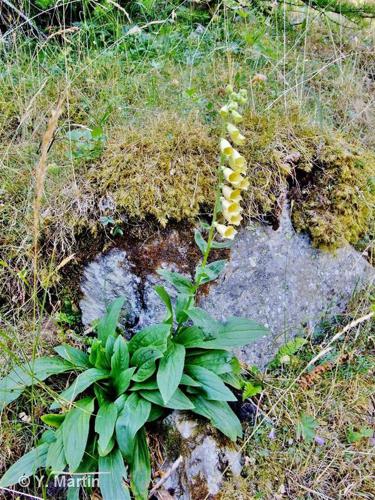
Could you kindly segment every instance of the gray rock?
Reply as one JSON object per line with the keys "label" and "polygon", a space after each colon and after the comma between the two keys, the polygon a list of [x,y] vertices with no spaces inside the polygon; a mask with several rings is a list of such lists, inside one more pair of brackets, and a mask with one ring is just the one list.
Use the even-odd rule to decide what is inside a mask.
{"label": "gray rock", "polygon": [[349,245],[338,250],[335,255],[313,248],[307,236],[295,232],[292,226],[288,208],[284,207],[280,227],[275,231],[270,227],[258,225],[247,228],[240,232],[232,248],[230,260],[223,274],[215,285],[211,287],[210,292],[202,301],[200,305],[218,319],[223,320],[230,316],[243,316],[256,320],[269,328],[270,334],[263,339],[242,349],[238,354],[244,362],[264,367],[274,355],[278,347],[305,330],[311,331],[323,318],[332,316],[343,311],[355,290],[374,280],[374,270],[362,256]]}
{"label": "gray rock", "polygon": [[[175,411],[163,421],[165,433],[164,439],[172,445],[174,455],[180,453],[182,461],[179,467],[173,471],[164,484],[164,488],[173,493],[173,498],[184,500],[199,499],[203,498],[208,494],[213,496],[219,494],[224,478],[224,472],[226,468],[234,476],[240,476],[242,469],[242,460],[241,453],[232,442],[215,439],[215,434],[208,435],[207,425],[203,426],[198,424],[197,420],[192,420],[189,415],[178,411]],[[174,457],[169,456],[167,462],[162,466],[166,472],[172,467]]]}
{"label": "gray rock", "polygon": [[86,325],[91,325],[95,320],[99,319],[105,314],[106,308],[114,299],[120,296],[125,296],[127,300],[124,306],[121,318],[121,324],[124,328],[133,327],[138,324],[142,308],[141,296],[139,288],[141,281],[132,271],[132,266],[128,260],[127,255],[125,251],[115,249],[104,255],[100,255],[92,262],[87,265],[84,271],[81,287],[83,297],[80,302],[80,306],[82,313],[82,322]]}
{"label": "gray rock", "polygon": [[[362,256],[350,246],[339,249],[335,255],[312,248],[308,236],[294,233],[287,206],[282,213],[280,228],[275,231],[269,226],[253,225],[240,231],[233,245],[229,262],[217,283],[211,285],[208,295],[202,298],[200,305],[218,319],[223,320],[230,316],[243,316],[256,320],[269,328],[270,334],[263,339],[242,349],[238,354],[244,362],[264,367],[274,355],[279,346],[298,334],[311,330],[324,318],[328,318],[343,311],[355,290],[374,279],[374,270]],[[152,288],[163,281],[155,274],[150,274],[142,281],[135,273],[135,269],[129,261],[126,252],[115,249],[99,257],[85,268],[82,284],[83,297],[80,303],[83,322],[89,324],[103,315],[107,304],[120,295],[125,295],[128,299],[121,324],[132,331],[162,320],[165,314],[165,306]],[[176,271],[176,265],[166,262],[163,266]],[[174,289],[164,284],[173,298]]]}

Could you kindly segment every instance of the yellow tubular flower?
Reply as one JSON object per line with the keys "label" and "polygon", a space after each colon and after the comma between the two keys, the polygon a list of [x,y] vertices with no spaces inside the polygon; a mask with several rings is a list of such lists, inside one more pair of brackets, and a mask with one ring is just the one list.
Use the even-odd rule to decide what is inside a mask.
{"label": "yellow tubular flower", "polygon": [[222,154],[226,156],[230,156],[233,154],[234,150],[231,144],[226,139],[222,138],[220,140],[220,150]]}
{"label": "yellow tubular flower", "polygon": [[242,115],[235,110],[231,110],[231,117],[234,122],[235,123],[237,124],[242,122],[243,120],[243,119]]}
{"label": "yellow tubular flower", "polygon": [[240,225],[242,218],[241,214],[231,214],[225,211],[224,210],[223,214],[226,221],[230,224],[236,226]]}
{"label": "yellow tubular flower", "polygon": [[238,189],[246,191],[249,187],[249,179],[245,178],[242,178],[241,182],[235,187],[238,187]]}
{"label": "yellow tubular flower", "polygon": [[243,172],[244,171],[246,167],[246,163],[245,159],[238,151],[234,150],[229,159],[229,163],[232,169]]}
{"label": "yellow tubular flower", "polygon": [[244,179],[240,173],[234,171],[230,168],[227,167],[223,168],[224,179],[235,187],[239,187],[241,183],[242,183]]}
{"label": "yellow tubular flower", "polygon": [[222,118],[226,119],[229,115],[229,111],[230,111],[227,105],[223,105],[225,106],[222,106],[219,112]]}
{"label": "yellow tubular flower", "polygon": [[223,186],[222,192],[226,200],[239,203],[242,200],[241,191],[240,189],[232,189],[228,186]]}
{"label": "yellow tubular flower", "polygon": [[227,130],[230,136],[232,141],[237,145],[243,145],[245,141],[245,137],[241,134],[238,128],[234,125],[228,122],[227,126]]}
{"label": "yellow tubular flower", "polygon": [[234,214],[239,214],[242,210],[241,206],[236,202],[232,202],[227,200],[223,197],[222,196],[221,200],[223,211],[223,212],[226,211],[227,213]]}
{"label": "yellow tubular flower", "polygon": [[227,226],[223,224],[215,223],[215,227],[217,231],[223,238],[233,240],[237,232],[234,228],[233,226]]}

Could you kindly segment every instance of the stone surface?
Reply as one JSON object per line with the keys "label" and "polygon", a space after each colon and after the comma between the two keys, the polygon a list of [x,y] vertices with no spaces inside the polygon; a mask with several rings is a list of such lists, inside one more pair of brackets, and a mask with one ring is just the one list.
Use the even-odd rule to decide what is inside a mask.
{"label": "stone surface", "polygon": [[[296,335],[311,330],[324,317],[328,317],[343,311],[354,291],[374,278],[374,270],[361,255],[349,246],[338,250],[335,255],[312,248],[306,235],[296,234],[292,227],[287,207],[282,214],[280,228],[275,231],[269,226],[255,225],[241,230],[235,240],[229,261],[221,278],[211,286],[208,295],[203,298],[200,305],[218,319],[224,319],[229,316],[245,316],[256,320],[268,326],[270,333],[267,337],[242,349],[239,355],[245,362],[264,367],[273,356],[280,345]],[[89,324],[103,315],[106,305],[119,295],[125,295],[128,299],[122,324],[132,331],[163,319],[165,312],[164,306],[152,287],[162,281],[156,274],[149,274],[141,280],[135,273],[135,267],[128,261],[126,251],[114,249],[87,265],[83,277],[81,306],[83,322]],[[161,264],[173,270],[177,270],[173,261]],[[167,286],[169,292],[173,295],[173,290]]]}
{"label": "stone surface", "polygon": [[[228,469],[234,476],[240,476],[242,469],[242,461],[241,454],[233,443],[216,439],[214,435],[207,435],[207,426],[199,426],[196,420],[192,420],[187,413],[175,411],[163,421],[164,439],[172,443],[173,450],[178,449],[183,460],[178,468],[172,473],[164,484],[164,488],[175,498],[183,500],[202,500],[207,494],[214,496],[218,494],[224,479],[224,470]],[[179,458],[175,455],[162,466],[166,472],[171,468],[174,459]]]}
{"label": "stone surface", "polygon": [[288,208],[284,208],[279,227],[275,232],[271,227],[258,225],[241,231],[232,249],[230,260],[217,284],[211,288],[207,297],[201,302],[201,306],[218,319],[224,319],[229,316],[243,316],[251,318],[269,327],[270,335],[261,340],[242,349],[238,354],[245,362],[262,367],[273,357],[279,346],[306,329],[311,331],[324,317],[329,317],[343,311],[355,290],[374,279],[374,270],[360,254],[349,245],[338,250],[335,255],[312,248],[308,236],[295,233],[291,223]]}

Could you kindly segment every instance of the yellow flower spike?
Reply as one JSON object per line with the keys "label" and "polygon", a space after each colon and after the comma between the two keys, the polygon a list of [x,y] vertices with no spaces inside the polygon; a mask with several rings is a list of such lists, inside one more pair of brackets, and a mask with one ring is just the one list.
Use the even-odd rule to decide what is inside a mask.
{"label": "yellow flower spike", "polygon": [[229,157],[230,156],[234,153],[235,150],[234,149],[230,143],[226,139],[222,138],[220,140],[220,150],[222,154]]}
{"label": "yellow flower spike", "polygon": [[223,105],[225,106],[222,106],[219,112],[222,118],[226,119],[227,118],[228,118],[230,110],[229,109],[227,105]]}
{"label": "yellow flower spike", "polygon": [[245,191],[247,191],[249,187],[250,183],[248,178],[242,178],[241,182],[237,185],[238,189]]}
{"label": "yellow flower spike", "polygon": [[222,192],[226,200],[239,203],[242,200],[241,191],[240,189],[232,189],[228,186],[223,186]]}
{"label": "yellow flower spike", "polygon": [[237,232],[234,228],[233,226],[227,226],[223,224],[215,223],[215,227],[217,231],[224,239],[228,239],[233,240]]}
{"label": "yellow flower spike", "polygon": [[227,126],[227,130],[230,136],[232,141],[237,145],[243,145],[245,141],[245,137],[241,134],[238,128],[234,125],[228,122]]}
{"label": "yellow flower spike", "polygon": [[223,173],[225,180],[231,184],[235,187],[239,187],[241,183],[242,183],[244,179],[242,175],[238,172],[233,171],[231,168],[225,167],[223,169]]}
{"label": "yellow flower spike", "polygon": [[230,224],[236,226],[240,225],[241,222],[243,218],[242,218],[241,214],[231,214],[225,211],[224,210],[223,214],[226,221]]}
{"label": "yellow flower spike", "polygon": [[229,162],[230,166],[233,170],[242,172],[243,174],[246,167],[246,161],[244,157],[236,150],[235,149],[231,155],[230,154]]}
{"label": "yellow flower spike", "polygon": [[242,115],[235,110],[231,110],[230,116],[231,114],[231,119],[237,124],[242,122],[243,120],[243,119]]}
{"label": "yellow flower spike", "polygon": [[222,196],[221,200],[223,211],[224,212],[226,212],[230,214],[238,214],[242,211],[242,207],[236,202],[232,202],[227,200],[223,197]]}

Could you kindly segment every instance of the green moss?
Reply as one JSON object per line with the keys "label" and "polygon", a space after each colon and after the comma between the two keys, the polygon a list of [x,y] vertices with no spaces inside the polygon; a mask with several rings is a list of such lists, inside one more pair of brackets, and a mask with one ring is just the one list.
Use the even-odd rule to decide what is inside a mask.
{"label": "green moss", "polygon": [[173,113],[162,112],[152,114],[139,126],[125,126],[114,132],[101,162],[93,167],[88,174],[95,190],[102,195],[112,196],[118,212],[125,211],[130,217],[142,219],[149,215],[153,216],[164,226],[169,219],[179,220],[192,218],[198,215],[201,205],[213,203],[217,152],[215,142],[208,134],[208,130],[194,114],[185,118]]}
{"label": "green moss", "polygon": [[339,134],[331,131],[324,131],[306,121],[298,112],[292,110],[286,115],[275,112],[265,115],[256,115],[249,113],[245,116],[244,125],[249,141],[243,152],[249,163],[248,174],[251,186],[247,198],[248,212],[251,217],[263,218],[272,212],[277,215],[278,209],[278,200],[287,189],[292,202],[292,220],[296,230],[309,232],[313,245],[324,249],[333,250],[347,243],[355,243],[371,228],[375,198],[375,193],[372,187],[371,181],[375,167],[375,155],[345,141]]}

